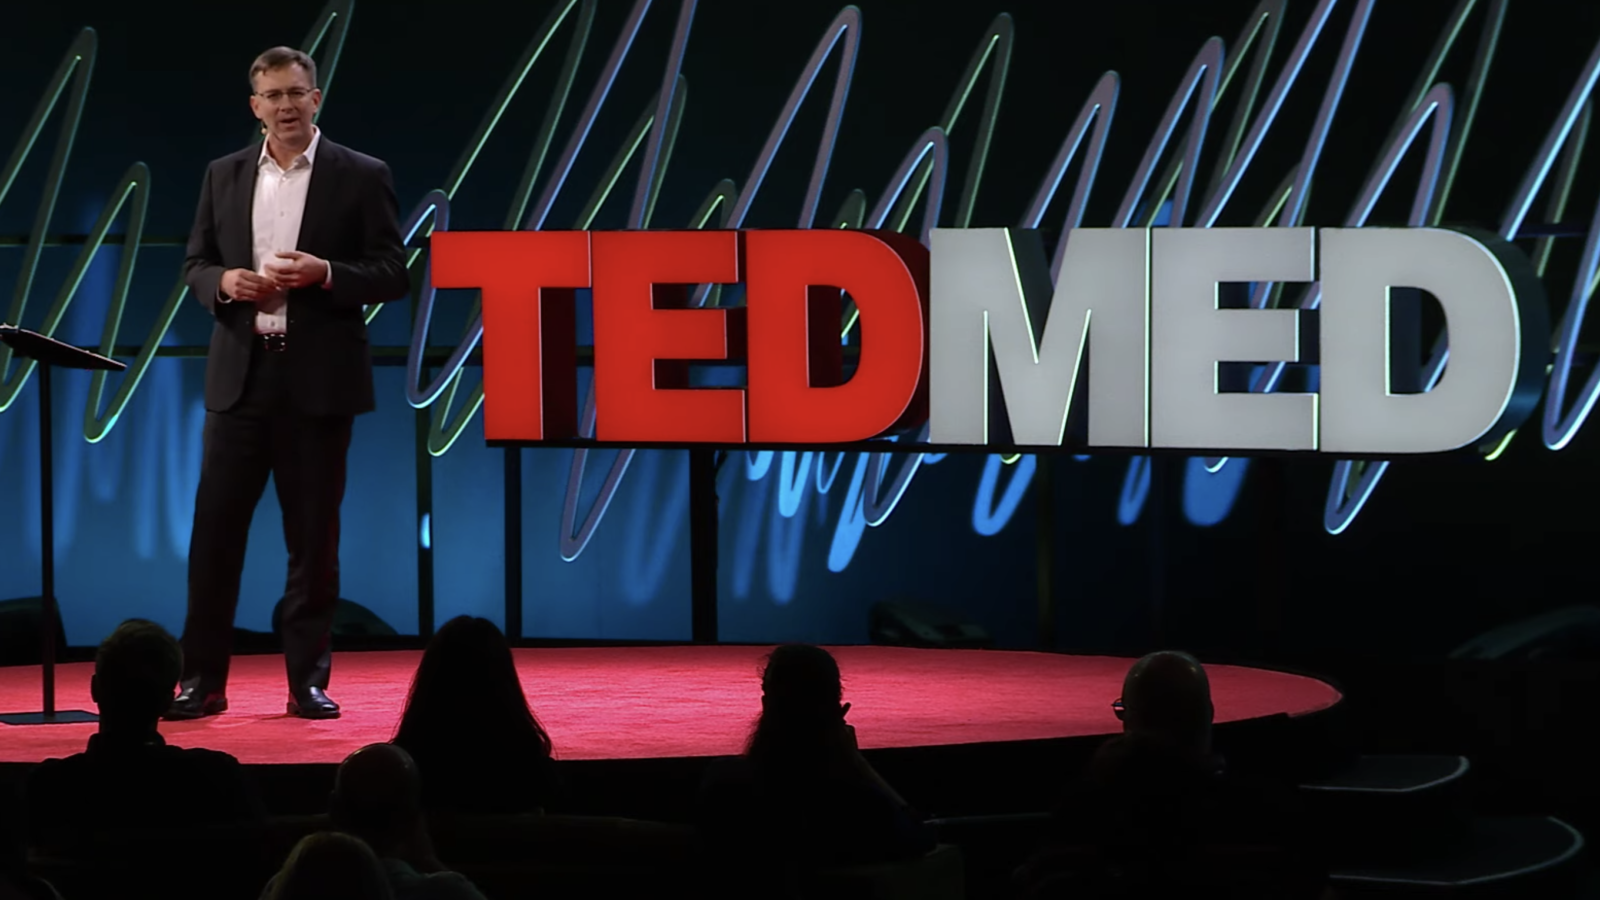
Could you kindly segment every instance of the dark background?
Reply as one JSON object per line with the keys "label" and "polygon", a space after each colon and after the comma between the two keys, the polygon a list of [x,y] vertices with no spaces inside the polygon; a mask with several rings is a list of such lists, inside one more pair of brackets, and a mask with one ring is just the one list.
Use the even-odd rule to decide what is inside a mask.
{"label": "dark background", "polygon": [[[1159,457],[1143,495],[1130,457],[1051,460],[1056,647],[1087,652],[1139,652],[1159,644],[1295,666],[1326,659],[1440,659],[1466,639],[1505,622],[1590,598],[1597,480],[1592,426],[1559,453],[1542,446],[1536,415],[1501,456],[1397,461],[1351,528],[1334,537],[1322,525],[1332,460],[1238,460],[1213,477],[1185,458]],[[985,29],[999,12],[1014,14],[1018,32],[996,135],[972,224],[1016,224],[1097,78],[1117,70],[1122,92],[1086,224],[1107,223],[1184,72],[1208,36],[1234,41],[1255,3],[926,2],[863,0],[861,49],[820,211],[828,217],[855,187],[874,204],[908,147],[938,118]],[[865,460],[848,456],[826,494],[810,478],[792,518],[779,513],[781,453],[759,481],[737,452],[721,472],[721,637],[737,641],[864,642],[870,605],[893,598],[943,605],[1011,647],[1037,644],[1038,511],[1035,461],[954,455],[923,467],[886,523],[860,528],[852,475]],[[0,17],[0,150],[19,140],[66,49],[86,25],[99,33],[92,80],[49,234],[86,233],[132,162],[151,169],[147,239],[186,235],[205,162],[241,147],[253,132],[245,72],[261,48],[301,42],[324,7],[316,0],[287,0],[271,7],[178,0],[142,5],[85,0],[11,5]],[[167,356],[154,362],[110,436],[95,445],[82,439],[87,377],[57,377],[58,590],[70,643],[91,646],[129,615],[181,628],[188,530],[198,469],[203,361]],[[554,4],[457,1],[358,3],[319,122],[330,138],[386,159],[394,170],[403,215],[448,177],[501,86]],[[417,520],[417,414],[405,403],[403,365],[379,370],[380,411],[358,422],[344,520],[344,593],[409,635],[418,633],[419,553],[432,554],[435,621],[468,612],[503,621],[502,451],[485,448],[477,420],[430,467],[432,515]],[[531,638],[683,640],[690,637],[686,454],[654,450],[636,456],[591,543],[574,563],[560,559],[557,536],[572,452],[524,450],[524,634]],[[680,228],[722,177],[742,186],[792,86],[840,5],[702,0],[683,69],[690,93],[653,225]],[[1445,218],[1494,228],[1600,36],[1600,8],[1591,3],[1512,5]],[[1377,3],[1313,186],[1307,224],[1340,224],[1455,3],[1440,0]],[[569,41],[564,28],[531,74],[453,200],[452,228],[501,228]],[[657,0],[548,223],[567,228],[659,84],[679,8]],[[36,408],[31,381],[0,419],[0,598],[38,591]],[[1222,224],[1247,224],[1299,155],[1355,5],[1341,2]],[[794,225],[837,66],[826,64],[746,221],[751,226]],[[254,527],[239,625],[265,631],[285,564],[270,490]],[[142,342],[178,275],[181,249],[142,248],[119,342]],[[29,234],[62,118],[58,109],[0,204],[0,235]],[[85,345],[98,344],[121,250],[105,248],[80,284],[58,334]],[[603,0],[553,154],[563,147],[632,4]],[[37,326],[64,283],[78,247],[46,250],[21,324]],[[986,75],[954,131],[946,224],[966,174]],[[1564,307],[1582,240],[1560,241],[1545,279],[1556,311]],[[1373,221],[1402,222],[1420,166],[1413,151]],[[460,337],[468,300],[442,293],[430,342],[448,348]],[[200,305],[186,300],[163,343],[202,345],[211,326]],[[1463,88],[1484,15],[1473,15],[1439,79]],[[1315,4],[1294,0],[1268,70],[1269,89]],[[405,346],[411,312],[399,303],[373,320],[374,345]],[[1566,221],[1588,222],[1600,177],[1594,164],[1581,170]],[[621,227],[638,177],[630,165],[596,227]],[[615,454],[592,455],[579,509],[586,512]],[[1240,91],[1236,83],[1218,110],[1208,141],[1221,140]],[[24,250],[0,246],[0,283],[15,282]],[[1013,477],[1031,480],[1010,517],[1002,500]],[[1077,175],[1075,164],[1045,225],[1057,226]]]}

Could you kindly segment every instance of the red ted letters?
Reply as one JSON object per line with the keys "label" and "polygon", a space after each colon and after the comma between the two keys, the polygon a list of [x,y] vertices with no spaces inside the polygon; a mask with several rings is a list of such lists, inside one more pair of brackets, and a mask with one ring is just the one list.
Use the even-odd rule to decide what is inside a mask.
{"label": "red ted letters", "polygon": [[[515,442],[557,441],[577,437],[575,290],[592,290],[597,441],[624,443],[841,443],[869,439],[920,420],[926,411],[928,256],[923,245],[898,233],[837,230],[754,230],[750,231],[438,232],[432,236],[431,273],[436,288],[481,288],[483,309],[484,425],[487,440]],[[689,363],[720,360],[748,366],[744,388],[690,388]],[[847,381],[841,345],[842,292],[853,300],[860,314],[861,354]],[[745,283],[746,306],[689,308],[692,285]]]}

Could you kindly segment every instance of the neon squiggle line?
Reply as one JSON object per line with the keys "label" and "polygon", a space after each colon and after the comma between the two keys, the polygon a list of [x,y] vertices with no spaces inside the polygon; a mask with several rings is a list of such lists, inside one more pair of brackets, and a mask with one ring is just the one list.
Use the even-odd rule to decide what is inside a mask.
{"label": "neon squiggle line", "polygon": [[[834,482],[847,454],[841,452],[831,468],[825,466],[826,453],[819,451],[817,456],[816,471],[816,489],[819,494],[824,494],[828,492]],[[827,474],[823,475],[826,468]]]}
{"label": "neon squiggle line", "polygon": [[[98,48],[95,30],[86,27],[72,43],[52,77],[0,178],[0,204],[5,198],[71,78],[72,83],[57,142],[45,182],[7,319],[21,322],[81,119]],[[105,356],[113,353],[141,243],[149,199],[150,172],[143,162],[134,162],[118,182],[38,330],[53,336],[118,214],[132,200],[124,246],[99,349]],[[92,373],[84,423],[85,440],[98,443],[112,430],[144,376],[188,291],[181,278],[170,294],[104,415],[97,415],[108,372]],[[333,80],[354,0],[331,0],[302,44],[310,53],[327,43],[326,59],[320,64],[325,89]],[[27,359],[16,376],[0,383],[0,413],[10,407],[33,371],[35,362]],[[0,373],[8,372],[13,358],[10,346],[0,347]]]}
{"label": "neon squiggle line", "polygon": [[754,482],[741,485],[741,502],[734,539],[729,590],[731,598],[737,602],[748,599],[753,583],[759,537],[763,524],[771,519],[767,514],[767,495],[774,489],[770,482]]}
{"label": "neon squiggle line", "polygon": [[[1264,0],[1249,17],[1229,56],[1219,38],[1204,42],[1174,94],[1119,207],[1113,224],[1135,228],[1170,200],[1175,224],[1216,225],[1270,132],[1340,0],[1320,0],[1260,104],[1286,0]],[[428,193],[403,223],[407,239],[449,226],[449,205],[529,73],[562,28],[572,25],[567,54],[506,221],[506,227],[543,228],[638,35],[651,0],[637,0],[565,145],[547,176],[545,167],[593,25],[597,0],[560,0],[509,76],[445,185]],[[872,209],[862,191],[849,193],[828,226],[906,228],[921,202],[923,236],[940,218],[948,172],[945,142],[986,70],[990,81],[977,124],[974,154],[954,200],[954,227],[968,227],[988,160],[1012,53],[1015,25],[1003,14],[986,29],[937,124],[919,138]],[[1425,125],[1432,130],[1410,220],[1436,224],[1450,194],[1504,20],[1507,0],[1490,0],[1467,87],[1459,97],[1435,80],[1479,0],[1459,0],[1412,91],[1348,221],[1363,221]],[[797,222],[813,228],[860,49],[861,12],[846,6],[828,27],[792,90],[742,188],[725,179],[713,187],[690,227],[741,227],[803,103],[829,60],[838,56],[838,69]],[[660,88],[635,124],[577,220],[580,229],[592,223],[636,156],[642,161],[628,215],[628,227],[650,227],[688,94],[682,73],[697,2],[682,0]],[[95,58],[95,33],[86,29],[70,46],[0,179],[2,203],[50,115],[66,96],[62,125],[9,315],[21,320],[80,120]],[[1121,84],[1115,73],[1106,73],[1092,90],[1023,215],[1023,227],[1039,228],[1072,162],[1082,162],[1065,214],[1062,241],[1082,219],[1100,167]],[[448,451],[482,403],[480,383],[451,418],[465,365],[482,334],[478,310],[448,362],[424,385],[422,360],[436,297],[425,271],[407,366],[406,399],[418,408],[433,406],[428,445],[434,456]],[[1553,343],[1555,358],[1543,424],[1544,442],[1553,450],[1566,446],[1600,400],[1600,374],[1593,374],[1566,411],[1577,337],[1600,276],[1600,216],[1598,212],[1588,235],[1570,303]],[[1536,195],[1564,152],[1549,219],[1559,220],[1581,159],[1600,63],[1598,46],[1507,211],[1500,230],[1507,239],[1517,235]],[[1373,0],[1357,0],[1298,165],[1287,173],[1256,221],[1302,225],[1308,193],[1370,18]],[[102,338],[102,352],[110,352],[120,327],[149,199],[149,171],[136,162],[120,181],[40,330],[53,333],[117,215],[128,209],[128,236]],[[829,563],[847,564],[864,527],[885,522],[921,467],[937,458],[910,453],[884,491],[886,453],[857,454]],[[108,435],[139,385],[186,292],[181,282],[170,294],[126,378],[101,414],[105,374],[95,374],[85,414],[85,438],[92,443]],[[572,561],[586,548],[628,468],[631,451],[618,454],[593,505],[577,525],[587,450],[575,451],[560,523],[560,555]],[[1335,533],[1349,526],[1387,467],[1340,462],[1330,485],[1324,526]],[[305,46],[324,49],[324,89],[328,89],[348,29],[354,0],[331,0],[311,30]],[[0,348],[0,412],[12,405],[33,368],[28,362],[12,377],[10,349]],[[1191,216],[1200,156],[1209,141],[1220,147],[1215,170]],[[1214,140],[1209,122],[1224,97],[1239,84],[1233,122]],[[813,458],[818,494],[829,492],[845,459]],[[1124,501],[1141,497],[1149,462],[1130,460]],[[1282,285],[1260,285],[1250,297],[1256,307],[1278,306]],[[1259,366],[1252,390],[1273,390],[1285,367]],[[774,456],[757,454],[745,460],[749,477],[769,475]],[[1427,368],[1430,383],[1439,376],[1448,354],[1440,343]],[[1186,109],[1189,128],[1159,176],[1153,176],[1177,136]],[[801,502],[803,476],[790,483],[784,508]],[[717,304],[721,290],[701,285],[695,302]],[[588,434],[595,415],[591,391],[582,421]],[[1552,243],[1542,240],[1537,265],[1542,275]],[[856,312],[847,308],[841,329],[848,340]],[[1299,302],[1310,309],[1318,300],[1314,287]],[[1204,467],[1215,473],[1229,462],[1213,458]],[[1058,244],[1051,271],[1057,276],[1062,258]],[[796,466],[799,458],[786,454],[779,467]]]}
{"label": "neon squiggle line", "polygon": [[1037,458],[1031,454],[1023,456],[997,502],[995,498],[1003,462],[999,455],[992,454],[987,457],[974,501],[972,513],[972,528],[980,536],[992,536],[998,534],[1010,521],[1027,490],[1037,467]]}
{"label": "neon squiggle line", "polygon": [[[68,78],[73,81],[57,144],[42,189],[42,194],[7,318],[15,323],[22,320],[64,177],[66,164],[73,146],[85,103],[97,50],[96,33],[86,28],[69,48],[35,110],[31,120],[0,177],[0,204],[4,201],[44,127],[45,122],[60,100]],[[103,231],[79,256],[67,281],[47,312],[41,331],[53,335],[74,295],[94,250],[104,239]],[[0,410],[10,408],[37,364],[29,359],[24,361],[17,375],[0,382]],[[0,346],[0,374],[9,373],[14,351],[9,345]]]}
{"label": "neon squiggle line", "polygon": [[1219,524],[1230,515],[1249,466],[1250,459],[1242,459],[1216,472],[1208,471],[1202,459],[1192,457],[1187,463],[1184,476],[1183,503],[1185,518],[1193,525],[1207,527]]}
{"label": "neon squiggle line", "polygon": [[868,525],[862,511],[862,491],[866,477],[867,461],[865,454],[856,454],[856,463],[830,545],[827,563],[829,570],[836,573],[844,571],[852,559]]}
{"label": "neon squiggle line", "polygon": [[1126,526],[1132,525],[1138,518],[1148,496],[1152,477],[1152,467],[1149,457],[1136,457],[1130,464],[1126,472],[1119,498],[1117,516],[1119,524]]}
{"label": "neon squiggle line", "polygon": [[778,486],[778,510],[781,518],[794,518],[802,507],[803,500],[807,494],[807,479],[815,455],[811,452],[795,453],[785,451],[780,467]]}
{"label": "neon squiggle line", "polygon": [[[645,605],[654,599],[683,533],[672,524],[681,521],[688,508],[688,478],[682,468],[683,454],[655,454],[647,457],[642,466],[645,484],[638,486],[629,516],[624,519],[628,538],[623,542],[622,583],[625,598],[634,606]],[[660,504],[652,503],[656,487],[665,474],[670,488]]]}
{"label": "neon squiggle line", "polygon": [[775,458],[775,451],[765,450],[746,453],[746,477],[751,481],[758,481],[764,478],[770,469]]}
{"label": "neon squiggle line", "polygon": [[767,518],[767,583],[769,596],[777,605],[786,605],[794,599],[799,576],[806,535],[805,509],[813,500],[810,492],[802,490],[798,495],[797,515],[772,517]]}
{"label": "neon squiggle line", "polygon": [[[1600,278],[1600,205],[1597,206],[1569,303],[1558,333],[1556,354],[1543,422],[1543,439],[1549,449],[1558,450],[1567,446],[1600,398],[1600,367],[1593,372],[1570,413],[1563,417],[1561,410],[1565,402],[1577,342],[1588,306]],[[1596,86],[1600,81],[1600,44],[1597,45],[1536,161],[1546,173],[1560,147],[1568,141],[1580,116],[1587,122]],[[1538,186],[1530,183],[1525,189],[1526,196],[1512,217],[1520,219]],[[1572,144],[1574,158],[1581,150],[1582,138]]]}

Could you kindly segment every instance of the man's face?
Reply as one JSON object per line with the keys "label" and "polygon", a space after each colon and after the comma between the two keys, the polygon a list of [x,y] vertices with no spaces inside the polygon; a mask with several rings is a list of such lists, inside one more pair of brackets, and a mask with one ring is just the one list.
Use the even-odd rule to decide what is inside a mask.
{"label": "man's face", "polygon": [[299,66],[292,64],[256,74],[254,81],[255,92],[250,99],[252,111],[266,127],[270,137],[287,146],[296,147],[309,143],[312,132],[312,120],[320,104],[322,93],[311,85],[307,72]]}

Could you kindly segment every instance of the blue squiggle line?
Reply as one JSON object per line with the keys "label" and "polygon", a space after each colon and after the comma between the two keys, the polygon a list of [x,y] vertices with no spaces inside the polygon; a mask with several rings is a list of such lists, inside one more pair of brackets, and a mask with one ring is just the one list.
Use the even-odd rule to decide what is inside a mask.
{"label": "blue squiggle line", "polygon": [[[1257,100],[1283,17],[1284,0],[1263,0],[1245,24],[1231,57],[1217,38],[1204,43],[1175,92],[1119,208],[1116,225],[1140,226],[1131,210],[1156,208],[1169,199],[1182,222],[1198,184],[1198,159],[1207,142],[1220,146],[1216,173],[1196,203],[1195,225],[1215,225],[1262,146],[1339,1],[1319,0],[1258,111]],[[507,220],[509,227],[542,227],[634,42],[651,0],[638,0],[538,200],[529,208],[592,28],[596,0],[561,0],[539,31],[444,188],[428,194],[405,223],[411,234],[448,227],[448,206],[510,101],[561,27],[574,32],[560,78]],[[940,218],[947,172],[943,136],[955,126],[978,78],[989,69],[989,88],[977,126],[977,148],[956,201],[955,227],[966,227],[981,183],[1009,64],[1014,26],[1002,15],[985,32],[940,121],[918,139],[870,214],[859,191],[845,201],[839,219],[846,226],[907,227],[914,205],[925,200],[922,234]],[[1470,129],[1506,8],[1506,0],[1491,0],[1468,86],[1459,100],[1434,78],[1478,0],[1462,0],[1409,98],[1363,199],[1368,203],[1388,185],[1399,159],[1431,118],[1433,130],[1426,156],[1427,172],[1415,195],[1413,218],[1438,221]],[[797,82],[743,188],[719,182],[698,216],[698,226],[740,227],[803,101],[830,59],[838,56],[838,69],[798,223],[814,226],[859,48],[861,13],[847,6],[830,25]],[[696,7],[694,0],[680,0],[673,42],[659,90],[580,218],[592,220],[636,154],[642,163],[629,214],[629,227],[647,227],[675,142],[687,87],[681,73]],[[78,126],[95,58],[94,33],[87,29],[71,45],[0,180],[2,201],[48,118],[66,96],[62,127],[9,317],[20,320]],[[1039,227],[1071,164],[1082,156],[1079,178],[1067,207],[1063,240],[1081,220],[1096,180],[1121,81],[1108,72],[1090,94],[1022,219],[1025,227]],[[1544,442],[1554,450],[1566,445],[1600,401],[1600,376],[1592,376],[1565,413],[1575,342],[1600,270],[1600,220],[1597,215],[1559,334],[1544,422]],[[1357,0],[1298,165],[1288,173],[1262,217],[1284,225],[1303,223],[1306,198],[1369,20],[1373,0]],[[120,260],[102,350],[114,344],[148,204],[149,172],[136,163],[118,184],[41,330],[53,333],[117,214],[129,208],[128,249]],[[1572,161],[1563,195],[1575,170],[1600,65],[1598,46],[1506,214],[1502,233],[1514,237],[1564,147]],[[881,526],[929,456],[908,455],[885,495],[883,454],[858,454],[847,501],[841,509],[835,545],[861,522]],[[408,367],[407,398],[435,412],[429,450],[444,453],[482,401],[480,385],[447,428],[443,426],[481,319],[429,386],[418,386],[416,365]],[[107,411],[98,413],[105,376],[95,375],[85,411],[85,437],[92,442],[106,438],[140,383],[185,294],[181,284],[173,291]],[[561,520],[561,556],[574,560],[588,544],[626,472],[631,453],[619,454],[590,510],[575,529],[586,451],[575,453]],[[1387,467],[1338,463],[1330,488],[1326,524],[1335,534],[1350,524]],[[353,8],[351,0],[334,0],[326,6],[305,45],[326,44],[323,72],[331,79]],[[1235,82],[1243,82],[1233,122],[1218,142],[1213,140],[1209,119]],[[425,311],[413,324],[412,355],[419,363],[434,294],[424,285]],[[816,487],[827,492],[845,461],[815,457]],[[0,411],[12,405],[32,368],[0,383]],[[1159,178],[1155,166],[1173,144],[1186,109],[1189,127]],[[1282,367],[1267,366],[1254,389],[1271,390]],[[1265,285],[1251,297],[1258,306],[1275,302],[1277,288]],[[1429,368],[1436,378],[1447,357],[1441,344]],[[0,349],[0,373],[10,372],[10,350]],[[1129,466],[1128,485],[1137,488],[1139,460]],[[708,303],[717,295],[706,285],[696,297]],[[593,425],[593,403],[587,403],[584,422]]]}
{"label": "blue squiggle line", "polygon": [[663,466],[680,464],[685,455],[681,453],[647,455],[642,464],[642,484],[635,485],[636,496],[627,518],[627,538],[623,544],[625,557],[621,566],[625,597],[634,605],[643,605],[654,598],[683,535],[672,523],[683,521],[688,505],[688,480],[686,474],[674,470],[667,478],[670,485],[665,497],[657,501],[657,484],[662,480]]}
{"label": "blue squiggle line", "polygon": [[1221,523],[1231,514],[1249,467],[1250,459],[1242,459],[1216,472],[1209,471],[1201,458],[1191,458],[1186,463],[1183,496],[1183,508],[1186,519],[1192,524],[1201,527],[1210,527]]}
{"label": "blue squiggle line", "polygon": [[[807,533],[804,513],[808,504],[813,503],[811,493],[805,490],[803,481],[794,515],[767,517],[767,584],[770,598],[778,605],[787,605],[795,596]],[[779,488],[781,500],[782,482]]]}
{"label": "blue squiggle line", "polygon": [[[1543,422],[1543,439],[1549,449],[1558,450],[1567,446],[1600,399],[1600,367],[1594,371],[1568,415],[1562,414],[1578,340],[1590,301],[1596,289],[1600,275],[1600,204],[1597,205],[1567,310],[1557,336],[1556,354]],[[1571,136],[1580,118],[1586,123],[1594,103],[1593,96],[1600,79],[1600,44],[1597,44],[1541,152],[1541,183],[1562,146],[1573,140]],[[1507,218],[1520,220],[1539,185],[1530,182],[1525,188],[1526,199],[1512,207],[1519,210]],[[1583,144],[1580,137],[1571,147],[1575,159]]]}
{"label": "blue squiggle line", "polygon": [[1037,458],[1032,455],[1024,455],[1012,473],[1010,480],[997,503],[995,496],[1002,466],[1000,454],[992,454],[987,457],[974,501],[972,516],[972,526],[975,532],[982,536],[992,536],[1001,532],[1011,520],[1030,484],[1037,466]]}
{"label": "blue squiggle line", "polygon": [[847,454],[841,452],[831,467],[826,465],[826,452],[818,450],[816,468],[816,487],[819,494],[826,494],[831,488],[835,480]]}
{"label": "blue squiggle line", "polygon": [[808,485],[807,478],[814,459],[814,453],[786,451],[782,457],[778,485],[778,510],[781,518],[794,518],[801,510]]}
{"label": "blue squiggle line", "polygon": [[769,518],[767,514],[768,498],[773,489],[769,481],[746,481],[741,486],[741,503],[734,543],[731,586],[731,597],[739,602],[748,598],[753,584],[759,539],[763,525]]}
{"label": "blue squiggle line", "polygon": [[1149,492],[1152,476],[1150,459],[1146,457],[1136,457],[1127,469],[1119,498],[1117,516],[1119,524],[1129,527],[1137,521],[1142,511]]}
{"label": "blue squiggle line", "polygon": [[865,454],[856,454],[856,462],[830,545],[827,565],[830,571],[837,573],[847,568],[860,544],[867,525],[866,519],[862,512],[862,490],[864,485],[867,466],[867,460]]}
{"label": "blue squiggle line", "polygon": [[762,451],[749,451],[745,452],[746,466],[746,477],[753,482],[763,479],[770,470],[776,455],[775,451],[764,450]]}

